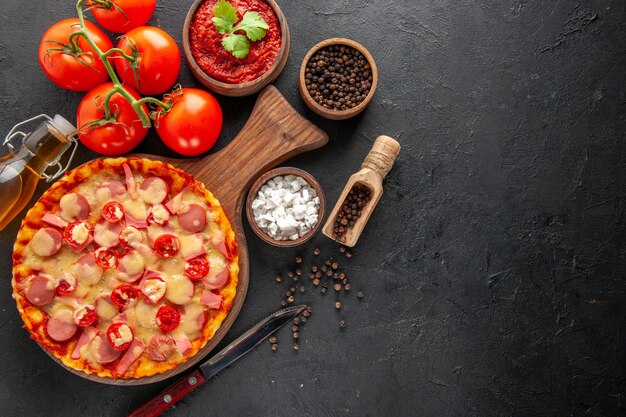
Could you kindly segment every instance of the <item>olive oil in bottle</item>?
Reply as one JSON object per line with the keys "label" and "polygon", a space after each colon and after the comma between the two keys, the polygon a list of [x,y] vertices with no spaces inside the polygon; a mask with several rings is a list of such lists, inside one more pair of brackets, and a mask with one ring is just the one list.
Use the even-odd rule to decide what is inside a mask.
{"label": "olive oil in bottle", "polygon": [[[0,232],[28,204],[41,178],[51,181],[59,177],[66,169],[60,164],[59,159],[76,141],[74,135],[77,129],[69,122],[57,114],[53,119],[45,115],[41,115],[18,124],[11,131],[3,143],[9,146],[11,152],[0,159]],[[40,118],[44,120],[31,133],[23,133],[17,129]],[[11,145],[10,140],[22,136],[22,144],[16,148]],[[51,175],[45,172],[50,166],[57,166],[57,171]],[[71,162],[73,151],[66,166]]]}

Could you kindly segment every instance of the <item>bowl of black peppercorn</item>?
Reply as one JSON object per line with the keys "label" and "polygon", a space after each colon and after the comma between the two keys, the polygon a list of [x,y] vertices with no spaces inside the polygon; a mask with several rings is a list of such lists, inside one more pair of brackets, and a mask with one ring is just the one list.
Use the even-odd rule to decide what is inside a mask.
{"label": "bowl of black peppercorn", "polygon": [[375,61],[367,49],[357,42],[343,38],[332,38],[320,42],[311,48],[304,58],[301,67],[299,78],[299,90],[302,97],[309,108],[322,117],[334,120],[342,120],[355,116],[364,110],[370,102],[376,89],[378,80],[378,71]]}

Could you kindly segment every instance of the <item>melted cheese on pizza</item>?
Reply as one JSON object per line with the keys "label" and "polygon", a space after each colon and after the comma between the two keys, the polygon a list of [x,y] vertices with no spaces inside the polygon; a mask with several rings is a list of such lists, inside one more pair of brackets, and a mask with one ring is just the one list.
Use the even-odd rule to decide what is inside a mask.
{"label": "melted cheese on pizza", "polygon": [[[84,166],[68,174],[69,178],[53,186],[31,210],[22,225],[14,251],[14,295],[27,328],[38,342],[50,350],[67,365],[97,375],[118,378],[141,377],[171,369],[195,354],[213,335],[228,312],[236,291],[238,267],[234,234],[216,199],[197,181],[168,165],[153,161],[121,158],[102,160],[100,168],[91,175],[81,175]],[[59,250],[50,256],[38,256],[53,252],[57,233],[53,232],[41,239],[31,239],[35,229],[49,226],[40,219],[47,212],[72,221],[83,214],[73,198],[67,198],[69,191],[85,198],[90,210],[69,233],[58,229],[64,240]],[[165,330],[158,325],[159,309],[164,306],[174,307],[180,316],[178,326]],[[113,200],[120,202],[125,215],[119,223],[105,221],[102,214],[103,206]],[[205,256],[210,267],[204,277],[187,274],[188,260]],[[220,295],[224,301],[218,310],[201,303],[201,292],[210,290]],[[178,243],[176,255],[164,253],[158,243],[164,235],[173,236]],[[64,293],[62,280],[69,273],[76,287]],[[184,208],[191,204],[202,206],[204,219],[199,217]],[[215,288],[216,278],[226,272],[230,280]],[[47,304],[32,306],[33,299],[44,300],[51,295],[50,290],[55,295]],[[129,286],[135,288],[136,299],[117,289]],[[95,310],[96,321],[86,325],[88,308]],[[176,344],[176,350],[162,344],[165,335]],[[102,260],[100,253],[114,252],[114,256]],[[117,333],[111,333],[111,324],[119,322]],[[129,193],[132,181],[139,192]],[[125,164],[130,168],[131,179],[123,168]],[[158,300],[153,296],[160,291],[164,295]],[[127,351],[118,350],[130,343]],[[35,276],[49,277],[49,282]],[[176,204],[167,206],[173,198]],[[224,253],[225,241],[229,251]],[[35,314],[34,309],[45,315]]]}

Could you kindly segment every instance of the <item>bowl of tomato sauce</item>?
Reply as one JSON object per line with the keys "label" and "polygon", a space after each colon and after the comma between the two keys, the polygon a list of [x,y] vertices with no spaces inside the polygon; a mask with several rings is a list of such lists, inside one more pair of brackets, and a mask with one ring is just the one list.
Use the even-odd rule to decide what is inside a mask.
{"label": "bowl of tomato sauce", "polygon": [[[217,93],[228,96],[244,96],[254,94],[276,79],[286,64],[290,46],[290,36],[286,18],[274,0],[195,0],[186,17],[183,30],[183,48],[186,59],[193,74],[204,86]],[[223,38],[234,36],[230,40],[240,41],[249,34],[245,29],[259,22],[259,18],[263,20],[265,35],[260,39],[256,39],[259,35],[258,28],[246,42],[232,42],[239,57],[224,47]],[[214,17],[221,18],[222,25],[230,19],[232,23],[229,30],[214,23]],[[241,58],[242,43],[247,45],[246,55]],[[251,11],[254,16],[245,17]],[[237,29],[238,25],[244,29]]]}

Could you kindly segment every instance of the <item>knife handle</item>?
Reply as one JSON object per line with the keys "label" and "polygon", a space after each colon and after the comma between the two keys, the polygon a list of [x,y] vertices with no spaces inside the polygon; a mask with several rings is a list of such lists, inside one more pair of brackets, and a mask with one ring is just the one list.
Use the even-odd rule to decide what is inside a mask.
{"label": "knife handle", "polygon": [[154,417],[158,416],[170,407],[179,401],[206,381],[206,379],[200,369],[196,369],[195,371],[171,385],[155,397],[128,415],[128,417]]}

